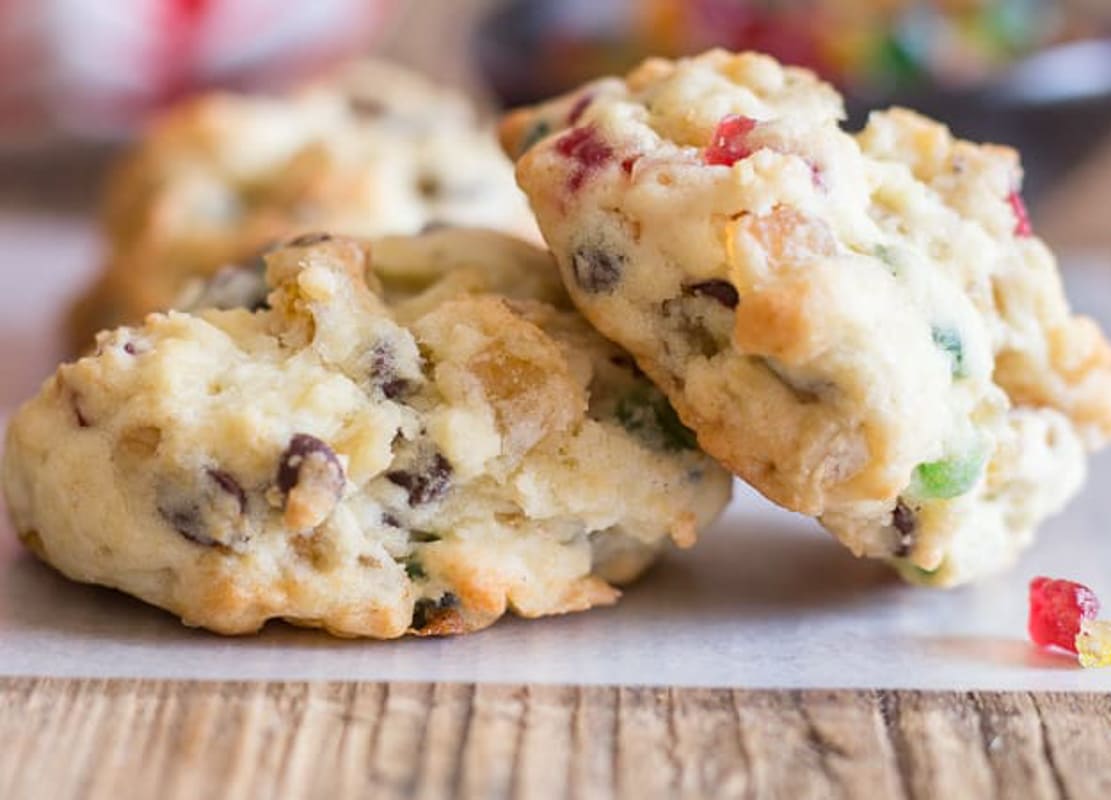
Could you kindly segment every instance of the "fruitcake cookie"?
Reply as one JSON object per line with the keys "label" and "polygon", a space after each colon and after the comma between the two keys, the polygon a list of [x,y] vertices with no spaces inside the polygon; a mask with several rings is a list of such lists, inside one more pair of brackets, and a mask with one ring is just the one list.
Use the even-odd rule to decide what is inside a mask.
{"label": "fruitcake cookie", "polygon": [[[461,633],[485,627],[509,610],[526,617],[582,610],[617,599],[613,584],[631,580],[646,567],[669,538],[686,547],[728,501],[732,477],[699,451],[669,406],[624,353],[597,335],[569,305],[554,276],[547,287],[532,272],[556,272],[546,253],[493,234],[448,231],[382,246],[392,260],[381,276],[369,267],[367,247],[355,241],[321,234],[302,236],[265,256],[269,295],[247,308],[151,314],[142,325],[100,334],[96,354],[63,366],[15,417],[8,431],[2,481],[16,531],[41,558],[75,580],[113,586],[180,615],[186,623],[228,634],[249,633],[276,617],[346,636],[389,637]],[[515,297],[492,294],[514,268],[521,274]],[[494,245],[489,262],[480,248]]]}
{"label": "fruitcake cookie", "polygon": [[535,238],[535,223],[512,177],[512,168],[464,99],[397,67],[371,62],[353,65],[330,79],[284,98],[210,93],[175,108],[159,121],[112,175],[106,188],[103,224],[108,246],[106,270],[90,294],[79,301],[71,320],[72,343],[77,352],[90,347],[96,331],[124,323],[138,323],[147,312],[167,309],[190,277],[210,275],[224,265],[250,259],[275,242],[305,231],[325,229],[358,236],[416,232],[431,224],[484,225]]}
{"label": "fruitcake cookie", "polygon": [[1093,321],[1071,316],[1050,251],[1032,233],[1020,196],[1021,168],[1013,150],[955,140],[943,126],[903,109],[877,113],[855,138],[841,129],[842,103],[836,92],[805,70],[785,68],[766,56],[716,51],[678,62],[650,60],[623,79],[604,79],[565,97],[507,116],[501,136],[575,303],[600,332],[629,350],[711,454],[782,506],[817,517],[856,553],[902,560],[911,574],[942,584],[960,582],[1010,563],[1041,520],[1071,498],[1083,481],[1086,448],[1101,447],[1111,434],[1111,351]]}

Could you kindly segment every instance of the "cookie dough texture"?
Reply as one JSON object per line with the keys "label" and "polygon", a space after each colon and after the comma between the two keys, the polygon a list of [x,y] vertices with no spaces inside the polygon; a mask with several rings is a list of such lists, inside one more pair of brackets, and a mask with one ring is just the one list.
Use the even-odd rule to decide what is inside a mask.
{"label": "cookie dough texture", "polygon": [[73,579],[115,587],[178,614],[186,623],[226,634],[250,633],[276,617],[344,636],[390,637],[463,633],[488,626],[510,609],[525,618],[582,610],[616,601],[618,584],[638,576],[669,539],[687,547],[728,501],[732,478],[696,448],[665,402],[621,351],[601,338],[571,309],[547,254],[494,232],[444,231],[422,237],[382,241],[382,269],[369,266],[368,248],[352,239],[304,236],[266,256],[269,295],[260,308],[152,314],[143,325],[100,334],[96,354],[63,366],[11,422],[2,474],[8,505],[19,535],[41,558]]}
{"label": "cookie dough texture", "polygon": [[1087,451],[1102,446],[1111,434],[1111,351],[1094,322],[1071,315],[1051,253],[1031,232],[1020,197],[1021,167],[1013,150],[958,141],[943,126],[904,109],[877,112],[857,136],[841,130],[842,99],[807,71],[783,67],[766,56],[715,51],[683,61],[649,60],[623,79],[607,78],[549,103],[510,114],[500,133],[576,305],[600,332],[629,350],[713,456],[786,508],[815,516],[857,554],[895,559],[909,577],[941,584],[958,583],[1008,565],[1044,518],[1060,508],[1083,484]]}
{"label": "cookie dough texture", "polygon": [[104,274],[72,311],[70,326],[74,352],[84,352],[100,329],[139,322],[146,313],[168,309],[191,278],[206,277],[226,265],[254,261],[263,249],[300,233],[319,230],[362,236],[417,232],[430,225],[480,225],[535,238],[535,224],[492,133],[477,120],[474,111],[461,96],[433,85],[417,75],[386,63],[358,62],[323,81],[283,97],[209,93],[170,110],[137,144],[107,181],[102,217],[107,250]]}

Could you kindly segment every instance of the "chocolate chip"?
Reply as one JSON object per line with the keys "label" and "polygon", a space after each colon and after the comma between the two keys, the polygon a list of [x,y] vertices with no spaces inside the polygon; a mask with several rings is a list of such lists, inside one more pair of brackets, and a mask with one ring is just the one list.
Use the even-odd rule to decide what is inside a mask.
{"label": "chocolate chip", "polygon": [[286,245],[292,247],[305,247],[324,242],[329,241],[334,237],[331,234],[323,232],[314,232],[301,235],[287,241]]}
{"label": "chocolate chip", "polygon": [[690,295],[707,297],[715,300],[723,306],[731,309],[736,308],[739,302],[739,295],[737,289],[727,281],[719,279],[711,279],[684,287],[684,292]]}
{"label": "chocolate chip", "polygon": [[187,540],[206,547],[223,546],[229,544],[241,529],[242,517],[247,513],[247,496],[238,482],[227,472],[213,468],[206,468],[203,473],[204,479],[192,488],[183,487],[181,480],[168,484],[160,491],[158,511],[170,527]]}
{"label": "chocolate chip", "polygon": [[396,359],[391,350],[383,344],[378,344],[373,348],[370,372],[372,381],[379,387],[388,399],[396,400],[406,394],[409,388],[409,381],[396,375]]}
{"label": "chocolate chip", "polygon": [[621,280],[625,262],[625,257],[597,247],[585,246],[576,250],[572,257],[573,274],[576,282],[583,290],[592,293],[607,293],[613,290]]}
{"label": "chocolate chip", "polygon": [[247,507],[247,498],[243,489],[237,481],[227,472],[218,469],[208,468],[205,472],[211,480],[222,490],[233,497],[237,501],[239,508],[241,514],[246,513]]}
{"label": "chocolate chip", "polygon": [[450,592],[445,592],[437,601],[430,598],[421,598],[415,605],[411,625],[413,629],[419,630],[424,628],[434,621],[442,612],[457,609],[460,604],[458,597]]}
{"label": "chocolate chip", "polygon": [[408,501],[411,506],[423,505],[439,499],[448,491],[453,470],[450,464],[442,454],[436,453],[428,469],[419,473],[406,470],[392,471],[386,474],[387,480],[408,491]]}
{"label": "chocolate chip", "polygon": [[310,479],[328,484],[338,496],[342,491],[345,480],[343,468],[332,448],[318,438],[307,434],[300,433],[293,436],[280,461],[277,477],[277,485],[280,491],[287,494],[305,480]]}
{"label": "chocolate chip", "polygon": [[159,513],[171,527],[184,538],[196,544],[207,547],[216,547],[219,543],[208,534],[208,528],[199,507],[195,504],[177,507],[158,506]]}
{"label": "chocolate chip", "polygon": [[899,532],[900,536],[894,552],[895,557],[905,557],[910,554],[914,540],[914,536],[917,526],[917,520],[914,511],[910,508],[900,498],[892,514],[892,525]]}
{"label": "chocolate chip", "polygon": [[610,357],[610,361],[613,365],[623,369],[629,370],[635,377],[641,378],[645,377],[645,373],[641,370],[632,357],[626,354],[619,354]]}

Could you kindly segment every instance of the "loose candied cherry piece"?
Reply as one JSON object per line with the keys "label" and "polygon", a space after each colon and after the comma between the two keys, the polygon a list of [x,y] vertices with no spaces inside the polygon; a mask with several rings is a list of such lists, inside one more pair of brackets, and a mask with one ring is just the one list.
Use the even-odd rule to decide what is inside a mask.
{"label": "loose candied cherry piece", "polygon": [[754,151],[747,143],[747,138],[757,125],[757,121],[749,117],[741,115],[728,115],[719,122],[716,128],[710,145],[705,149],[703,158],[706,164],[729,166],[752,155]]}
{"label": "loose candied cherry piece", "polygon": [[556,149],[559,154],[575,161],[577,166],[570,179],[569,184],[571,189],[578,189],[589,174],[601,167],[611,160],[614,154],[612,148],[598,137],[597,133],[593,127],[587,126],[572,129],[556,142]]}
{"label": "loose candied cherry piece", "polygon": [[1011,192],[1008,197],[1008,201],[1013,211],[1016,218],[1016,225],[1013,233],[1020,238],[1027,238],[1032,236],[1033,232],[1029,214],[1021,194],[1017,190]]}
{"label": "loose candied cherry piece", "polygon": [[1099,613],[1099,601],[1094,592],[1086,586],[1072,581],[1037,577],[1029,583],[1029,612],[1028,631],[1033,642],[1041,647],[1055,646],[1072,653],[1077,653],[1076,639],[1081,627],[1081,621],[1094,619]]}

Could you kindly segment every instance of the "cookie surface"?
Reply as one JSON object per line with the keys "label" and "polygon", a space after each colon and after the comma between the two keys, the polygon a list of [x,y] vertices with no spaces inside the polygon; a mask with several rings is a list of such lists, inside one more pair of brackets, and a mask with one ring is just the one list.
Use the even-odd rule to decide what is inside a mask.
{"label": "cookie surface", "polygon": [[348,636],[391,637],[469,632],[489,625],[508,610],[528,617],[582,610],[617,599],[615,584],[633,579],[670,539],[686,547],[727,502],[732,478],[698,450],[663,398],[620,350],[597,335],[570,306],[548,254],[500,234],[458,230],[381,241],[381,259],[355,240],[323,235],[303,236],[266,255],[268,296],[243,298],[256,307],[149,315],[144,325],[100,334],[96,354],[63,366],[10,423],[2,473],[8,505],[18,534],[41,558],[75,580],[115,587],[178,614],[186,623],[229,634],[253,632],[275,617]]}
{"label": "cookie surface", "polygon": [[778,504],[817,517],[856,553],[895,559],[909,575],[942,584],[964,581],[1010,563],[1041,520],[1068,500],[1083,482],[1087,448],[1101,447],[1111,434],[1111,352],[1094,322],[1070,314],[1051,253],[1032,233],[1020,197],[1021,169],[1014,151],[955,140],[943,126],[903,109],[877,113],[856,137],[841,130],[841,97],[806,70],[784,68],[764,55],[714,52],[679,62],[648,61],[624,79],[603,79],[563,98],[507,116],[501,136],[576,305],[602,333],[631,352],[710,453]]}
{"label": "cookie surface", "polygon": [[512,168],[464,99],[402,69],[378,62],[357,63],[321,82],[284,97],[245,96],[226,93],[206,94],[168,112],[109,177],[102,216],[108,251],[104,275],[72,313],[71,336],[75,350],[86,349],[99,329],[139,322],[147,312],[170,308],[187,279],[211,274],[224,265],[254,260],[263,249],[304,231],[326,230],[358,236],[417,232],[431,224],[482,225],[534,238],[536,226],[512,177]]}

